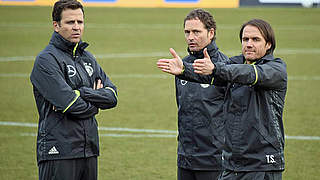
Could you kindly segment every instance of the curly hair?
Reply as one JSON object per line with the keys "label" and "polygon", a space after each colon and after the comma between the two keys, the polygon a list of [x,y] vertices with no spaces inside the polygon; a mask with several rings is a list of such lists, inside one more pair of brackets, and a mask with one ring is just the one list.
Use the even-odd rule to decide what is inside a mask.
{"label": "curly hair", "polygon": [[209,12],[202,9],[194,9],[188,14],[184,20],[184,22],[183,26],[185,27],[185,24],[187,20],[193,20],[198,19],[203,23],[205,27],[208,31],[213,28],[214,30],[214,36],[213,40],[217,39],[216,38],[216,22],[213,17]]}

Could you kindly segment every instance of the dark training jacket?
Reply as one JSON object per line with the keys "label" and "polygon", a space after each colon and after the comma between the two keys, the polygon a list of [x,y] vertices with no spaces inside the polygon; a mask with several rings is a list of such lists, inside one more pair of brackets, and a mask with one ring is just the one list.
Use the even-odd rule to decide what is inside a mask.
{"label": "dark training jacket", "polygon": [[256,171],[280,171],[284,170],[284,144],[285,138],[282,118],[286,92],[287,88],[287,74],[285,62],[278,58],[274,58],[273,55],[269,54],[256,61],[255,64],[244,64],[246,59],[241,55],[230,58],[227,64],[219,62],[215,63],[215,69],[212,75],[204,76],[195,74],[191,64],[184,63],[185,70],[183,75],[185,79],[205,83],[210,83],[227,86],[227,90],[224,104],[225,126],[226,133],[225,136],[225,148],[223,152],[223,164],[226,169],[237,172]]}
{"label": "dark training jacket", "polygon": [[[69,42],[56,32],[54,32],[48,46],[37,56],[34,65],[30,78],[33,86],[34,95],[39,115],[38,133],[37,140],[37,157],[38,163],[44,160],[84,158],[99,155],[99,144],[97,124],[95,117],[99,109],[107,109],[115,107],[117,103],[117,92],[115,87],[91,54],[84,49],[89,45],[81,41],[77,44]],[[93,90],[94,82],[100,78],[103,84],[103,88],[97,90]]]}
{"label": "dark training jacket", "polygon": [[[225,88],[221,87],[217,87],[212,85],[195,83],[180,79],[177,75],[175,79],[176,91],[176,98],[178,109],[178,129],[179,133],[178,138],[178,158],[177,163],[178,167],[193,170],[214,170],[219,171],[223,170],[221,159],[222,161],[223,127],[223,104]],[[210,56],[215,62],[224,61],[229,58],[219,51],[214,41],[206,47]],[[189,52],[189,55],[184,58],[183,61],[189,63],[193,63],[194,60],[204,58],[203,50],[196,52]]]}

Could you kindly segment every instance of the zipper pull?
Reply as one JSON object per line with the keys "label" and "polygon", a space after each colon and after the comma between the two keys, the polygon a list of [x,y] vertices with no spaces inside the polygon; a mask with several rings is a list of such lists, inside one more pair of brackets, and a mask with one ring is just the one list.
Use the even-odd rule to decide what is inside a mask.
{"label": "zipper pull", "polygon": [[76,58],[76,54],[77,48],[79,44],[80,43],[77,43],[74,48],[73,50],[73,54],[74,60]]}

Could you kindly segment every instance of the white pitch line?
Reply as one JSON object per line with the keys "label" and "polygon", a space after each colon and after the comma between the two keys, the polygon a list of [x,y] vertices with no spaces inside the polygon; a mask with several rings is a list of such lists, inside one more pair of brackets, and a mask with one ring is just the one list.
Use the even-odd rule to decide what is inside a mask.
{"label": "white pitch line", "polygon": [[157,138],[176,138],[177,136],[178,135],[162,134],[99,134],[99,136],[106,137],[127,137],[140,138],[144,137]]}
{"label": "white pitch line", "polygon": [[[100,132],[101,131],[113,131],[130,132],[147,133],[145,132],[152,133],[160,133],[158,134],[105,134],[101,133],[100,136],[107,137],[150,137],[171,138],[176,138],[177,134],[177,131],[169,130],[165,130],[145,129],[137,129],[125,128],[105,127],[99,127]],[[30,123],[10,122],[6,122],[0,121],[0,126],[9,126],[30,127],[37,127],[37,123]],[[290,136],[286,135],[285,137],[286,139],[295,140],[316,140],[316,141],[320,140],[320,136]],[[36,134],[34,133],[21,133],[21,136],[36,136]]]}
{"label": "white pitch line", "polygon": [[0,73],[0,77],[5,78],[9,78],[13,77],[18,78],[25,78],[30,77],[30,74],[22,73]]}
{"label": "white pitch line", "polygon": [[320,80],[320,76],[289,76],[288,79],[289,80],[301,81],[312,80]]}
{"label": "white pitch line", "polygon": [[[128,78],[145,79],[162,79],[171,78],[172,76],[162,73],[164,74],[109,74],[109,77],[112,78]],[[318,81],[320,80],[320,76],[290,76],[289,75],[288,80],[293,81]],[[20,73],[0,73],[0,78],[29,78],[30,76],[30,74]]]}
{"label": "white pitch line", "polygon": [[318,136],[285,136],[286,139],[301,140],[320,140],[320,137]]}
{"label": "white pitch line", "polygon": [[[178,135],[162,134],[107,134],[101,133],[100,132],[99,137],[121,137],[138,138],[142,138],[146,137],[155,138],[176,138],[177,136]],[[35,133],[20,133],[21,136],[30,136],[35,137],[38,135]]]}
{"label": "white pitch line", "polygon": [[[153,53],[117,53],[99,54],[95,55],[96,59],[109,59],[114,60],[130,58],[137,58],[164,57],[170,57],[170,56],[169,52],[155,52]],[[29,61],[34,61],[36,57],[34,56],[14,56],[10,57],[0,56],[0,62],[10,62]],[[184,54],[186,53],[178,52],[180,54]]]}
{"label": "white pitch line", "polygon": [[10,122],[0,121],[0,125],[3,126],[12,126],[27,127],[37,127],[39,126],[35,123],[29,123],[15,122]]}
{"label": "white pitch line", "polygon": [[[118,53],[98,54],[94,56],[99,60],[100,59],[107,59],[114,60],[132,58],[144,58],[161,57],[165,58],[166,57],[170,57],[170,56],[169,52],[156,52],[152,53]],[[318,48],[309,48],[307,49],[280,49],[275,51],[276,56],[277,55],[285,55],[304,54],[320,54],[320,49]],[[14,56],[10,57],[0,56],[0,62],[5,62],[34,61],[36,57],[34,56]],[[225,51],[221,50],[226,54],[232,54],[234,55],[239,54],[242,52],[233,50],[231,51]],[[182,56],[186,54],[186,52],[178,52],[179,55]]]}
{"label": "white pitch line", "polygon": [[[134,29],[178,29],[176,30],[182,29],[182,28],[181,24],[102,24],[90,23],[86,23],[86,29]],[[5,28],[36,28],[34,27],[41,28],[51,28],[52,26],[51,24],[45,23],[0,23],[0,27]],[[225,26],[226,29],[234,28],[237,26]],[[223,28],[225,28],[224,27],[220,27]]]}
{"label": "white pitch line", "polygon": [[[115,24],[106,24],[90,23],[86,23],[86,28],[89,29],[175,29],[179,30],[183,28],[181,24],[137,24],[136,23],[132,24],[125,23]],[[0,23],[0,27],[5,28],[36,28],[34,27],[41,28],[51,28],[53,24],[47,23],[16,23],[2,22],[4,23]],[[316,31],[320,30],[320,26],[318,25],[306,25],[300,24],[302,25],[295,25],[297,26],[291,25],[275,25],[274,28],[276,30],[284,30],[288,31],[297,30],[302,30],[304,31],[309,30]],[[218,24],[218,30],[232,30],[240,30],[240,24],[238,25]]]}
{"label": "white pitch line", "polygon": [[[173,134],[177,134],[177,131],[171,130],[164,130],[146,129],[139,129],[127,128],[109,127],[98,127],[99,130],[104,131],[116,131],[125,132],[129,132],[150,133],[156,133]],[[11,126],[28,127],[37,127],[39,126],[35,123],[30,123],[12,122],[8,122],[0,121],[0,126]]]}
{"label": "white pitch line", "polygon": [[108,127],[98,127],[99,130],[112,131],[116,131],[131,132],[135,132],[152,133],[162,133],[173,134],[177,134],[177,131],[169,130],[162,130],[146,129],[140,129],[124,128]]}
{"label": "white pitch line", "polygon": [[0,62],[8,62],[23,61],[34,61],[35,57],[36,56],[14,56],[10,57],[0,57]]}
{"label": "white pitch line", "polygon": [[[138,78],[147,79],[145,78],[152,79],[164,79],[174,77],[164,73],[162,74],[107,74],[112,78]],[[29,78],[30,76],[30,74],[22,73],[0,73],[0,78],[13,78],[11,77],[20,78]]]}

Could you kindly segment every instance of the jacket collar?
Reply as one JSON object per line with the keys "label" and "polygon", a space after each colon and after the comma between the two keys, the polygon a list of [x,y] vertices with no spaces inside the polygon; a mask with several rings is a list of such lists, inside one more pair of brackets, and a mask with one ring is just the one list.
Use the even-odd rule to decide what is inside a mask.
{"label": "jacket collar", "polygon": [[54,31],[50,40],[50,44],[52,44],[56,47],[64,51],[73,54],[71,55],[75,55],[77,51],[78,52],[82,53],[84,50],[89,44],[86,43],[81,40],[80,41],[79,43],[74,43],[69,41],[64,38],[58,33]]}
{"label": "jacket collar", "polygon": [[216,52],[218,51],[218,48],[214,40],[212,40],[212,42],[204,48],[199,51],[193,52],[191,52],[189,48],[187,50],[189,54],[189,55],[193,55],[194,56],[198,59],[200,59],[204,58],[204,56],[203,51],[206,47],[209,55],[210,56],[211,56]]}
{"label": "jacket collar", "polygon": [[268,54],[261,58],[261,60],[265,60],[269,61],[274,60],[274,57],[272,53],[271,53],[269,54]]}

